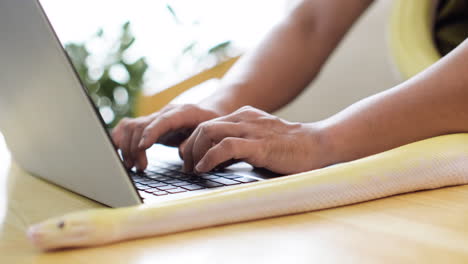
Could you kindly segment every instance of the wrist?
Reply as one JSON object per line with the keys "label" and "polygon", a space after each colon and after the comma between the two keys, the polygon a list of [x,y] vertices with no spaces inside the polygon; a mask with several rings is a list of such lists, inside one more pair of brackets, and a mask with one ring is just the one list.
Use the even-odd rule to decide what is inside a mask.
{"label": "wrist", "polygon": [[313,141],[311,148],[318,149],[319,157],[314,155],[313,159],[315,160],[314,163],[318,165],[315,167],[324,167],[338,163],[340,163],[339,153],[336,148],[334,143],[334,139],[332,135],[330,127],[323,121],[318,121],[320,122],[307,123],[303,125],[310,131]]}

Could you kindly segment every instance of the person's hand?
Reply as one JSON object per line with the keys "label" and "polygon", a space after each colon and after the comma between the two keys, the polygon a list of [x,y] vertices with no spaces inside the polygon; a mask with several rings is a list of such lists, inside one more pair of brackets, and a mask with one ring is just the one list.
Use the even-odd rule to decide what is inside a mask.
{"label": "person's hand", "polygon": [[322,167],[328,165],[326,142],[319,127],[315,124],[290,123],[267,113],[251,107],[244,107],[233,113],[204,122],[197,127],[187,141],[183,151],[184,171],[193,171],[200,173],[209,171],[224,163],[234,160],[242,160],[256,167],[265,168],[278,173],[289,174],[301,172]]}
{"label": "person's hand", "polygon": [[147,159],[145,150],[150,147],[156,142],[171,146],[179,146],[191,133],[199,124],[203,122],[219,116],[219,114],[212,110],[205,109],[196,105],[187,104],[183,105],[169,105],[161,110],[150,115],[136,118],[123,118],[114,129],[112,133],[112,138],[117,148],[121,150],[122,155],[126,168],[130,169],[134,167],[138,170],[144,170],[147,166]]}

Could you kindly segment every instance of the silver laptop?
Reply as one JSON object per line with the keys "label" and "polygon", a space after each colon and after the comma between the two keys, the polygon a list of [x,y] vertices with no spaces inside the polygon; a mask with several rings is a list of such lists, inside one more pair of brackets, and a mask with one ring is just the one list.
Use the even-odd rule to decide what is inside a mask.
{"label": "silver laptop", "polygon": [[106,205],[113,207],[131,206],[145,202],[156,202],[190,196],[222,188],[244,184],[277,176],[265,171],[253,170],[251,166],[242,163],[232,166],[225,170],[201,175],[184,174],[179,170],[182,162],[179,158],[176,149],[157,145],[148,150],[150,164],[146,172],[138,174],[125,169],[117,152],[114,147],[98,112],[88,96],[60,42],[54,32],[42,8],[37,0],[0,0],[0,129],[15,160],[22,168],[34,175]]}

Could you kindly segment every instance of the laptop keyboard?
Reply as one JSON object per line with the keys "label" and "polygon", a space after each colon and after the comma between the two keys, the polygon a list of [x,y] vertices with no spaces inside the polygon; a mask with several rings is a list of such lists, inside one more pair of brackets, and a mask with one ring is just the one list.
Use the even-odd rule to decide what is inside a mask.
{"label": "laptop keyboard", "polygon": [[162,196],[206,189],[217,188],[225,186],[230,186],[245,183],[254,182],[258,180],[230,172],[224,171],[216,171],[199,175],[182,172],[182,165],[172,164],[159,162],[156,164],[152,164],[143,172],[139,172],[131,171],[130,174],[140,195],[144,199],[153,196]]}

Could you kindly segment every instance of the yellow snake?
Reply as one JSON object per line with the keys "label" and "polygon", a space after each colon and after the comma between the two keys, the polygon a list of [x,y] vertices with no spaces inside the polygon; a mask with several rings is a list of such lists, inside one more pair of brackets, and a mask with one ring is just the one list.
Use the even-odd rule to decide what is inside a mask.
{"label": "yellow snake", "polygon": [[69,214],[48,220],[31,227],[28,231],[28,236],[35,245],[44,250],[69,247],[93,246],[142,237],[154,236],[205,227],[297,213],[340,206],[413,191],[437,188],[468,183],[468,134],[453,134],[420,141],[354,161],[295,175],[263,181],[217,191],[175,201],[169,201],[153,205],[144,205],[115,209],[96,209]]}

